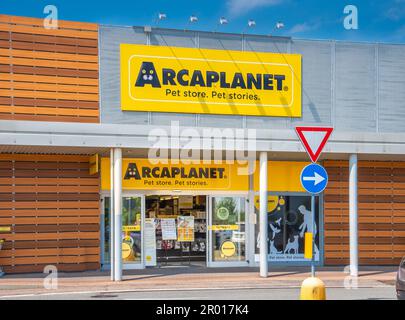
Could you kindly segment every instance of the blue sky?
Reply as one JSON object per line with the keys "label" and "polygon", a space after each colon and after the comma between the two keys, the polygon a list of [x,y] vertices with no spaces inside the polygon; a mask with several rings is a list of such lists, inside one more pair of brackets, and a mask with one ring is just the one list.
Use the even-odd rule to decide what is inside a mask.
{"label": "blue sky", "polygon": [[[117,0],[113,1],[65,0],[0,0],[0,13],[36,17],[44,17],[43,8],[50,3],[57,6],[60,19],[93,22],[120,25],[156,25],[156,17],[159,12],[167,13],[167,19],[158,23],[159,27],[195,29],[213,31],[238,32],[292,36],[296,38],[341,39],[356,41],[368,41],[405,43],[405,0],[305,0],[225,0],[221,1],[207,0]],[[357,6],[358,12],[359,30],[347,30],[343,27],[344,7],[349,4]],[[191,14],[197,15],[199,20],[196,24],[190,25],[187,20]],[[227,17],[229,24],[218,27],[218,19],[222,16]],[[282,30],[273,31],[274,26],[277,21],[281,21],[286,25]],[[256,27],[247,29],[247,19],[255,19]]]}

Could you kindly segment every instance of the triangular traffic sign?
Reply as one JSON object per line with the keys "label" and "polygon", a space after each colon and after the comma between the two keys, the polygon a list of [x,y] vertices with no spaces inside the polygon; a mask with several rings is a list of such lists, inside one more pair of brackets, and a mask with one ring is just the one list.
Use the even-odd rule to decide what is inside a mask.
{"label": "triangular traffic sign", "polygon": [[318,159],[332,132],[334,128],[328,127],[302,127],[300,126],[295,128],[298,135],[312,162],[316,162]]}

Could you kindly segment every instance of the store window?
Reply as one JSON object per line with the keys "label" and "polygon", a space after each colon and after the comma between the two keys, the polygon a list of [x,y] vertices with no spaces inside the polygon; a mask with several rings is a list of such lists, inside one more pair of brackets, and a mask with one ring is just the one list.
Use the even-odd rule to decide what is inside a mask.
{"label": "store window", "polygon": [[[312,228],[311,196],[305,195],[268,195],[268,236],[269,260],[274,262],[307,261],[304,257],[304,238],[305,232],[311,232]],[[319,261],[320,256],[319,249],[319,197],[316,197],[315,206],[315,229],[314,227],[315,240],[314,257],[315,261]],[[255,260],[259,261],[259,223],[256,223],[255,228],[256,241],[255,250]],[[255,196],[255,212],[259,219],[259,197]]]}
{"label": "store window", "polygon": [[[123,263],[141,263],[141,203],[142,199],[138,196],[134,197],[122,197],[122,255]],[[110,197],[104,197],[104,263],[110,263],[110,245],[111,235],[110,212]]]}
{"label": "store window", "polygon": [[139,195],[134,197],[123,197],[122,202],[122,257],[124,263],[141,263],[141,250],[142,246],[141,233],[141,203],[142,199]]}
{"label": "store window", "polygon": [[245,197],[212,197],[212,224],[210,227],[212,235],[212,261],[216,262],[233,261],[245,261],[246,256],[245,251]]}

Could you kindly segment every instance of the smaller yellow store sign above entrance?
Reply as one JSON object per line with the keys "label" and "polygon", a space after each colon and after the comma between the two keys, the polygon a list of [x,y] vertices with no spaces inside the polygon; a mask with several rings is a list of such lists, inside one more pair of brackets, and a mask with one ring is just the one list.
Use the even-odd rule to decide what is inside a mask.
{"label": "smaller yellow store sign above entrance", "polygon": [[[153,164],[147,159],[132,159],[128,158],[122,160],[122,179],[122,188],[128,190],[170,190],[174,189],[181,190],[223,190],[244,191],[248,190],[248,175],[238,175],[238,166],[229,164],[200,164],[196,165],[192,164]],[[102,158],[101,163],[101,186],[104,191],[110,189],[110,162],[109,158]]]}
{"label": "smaller yellow store sign above entrance", "polygon": [[143,111],[247,115],[294,117],[301,117],[301,54],[283,54],[255,52],[170,47],[166,46],[153,46],[126,44],[121,44],[121,109],[128,111]]}

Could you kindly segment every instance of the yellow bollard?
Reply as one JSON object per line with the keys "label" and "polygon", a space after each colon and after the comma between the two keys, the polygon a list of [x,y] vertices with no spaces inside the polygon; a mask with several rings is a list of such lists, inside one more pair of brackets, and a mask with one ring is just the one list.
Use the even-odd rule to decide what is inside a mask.
{"label": "yellow bollard", "polygon": [[310,277],[306,279],[302,282],[301,289],[300,299],[303,300],[326,300],[326,290],[323,281],[318,278],[314,277]]}

